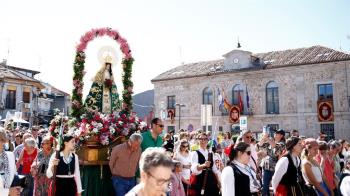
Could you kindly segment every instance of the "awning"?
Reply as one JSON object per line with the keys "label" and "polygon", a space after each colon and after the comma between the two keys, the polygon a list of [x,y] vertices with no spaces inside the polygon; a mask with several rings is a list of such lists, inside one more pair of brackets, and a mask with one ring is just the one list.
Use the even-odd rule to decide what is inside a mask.
{"label": "awning", "polygon": [[[29,124],[29,122],[23,119],[12,118],[10,118],[14,120],[12,121],[16,123]],[[0,121],[4,122],[7,121],[5,120],[7,119],[4,119]]]}

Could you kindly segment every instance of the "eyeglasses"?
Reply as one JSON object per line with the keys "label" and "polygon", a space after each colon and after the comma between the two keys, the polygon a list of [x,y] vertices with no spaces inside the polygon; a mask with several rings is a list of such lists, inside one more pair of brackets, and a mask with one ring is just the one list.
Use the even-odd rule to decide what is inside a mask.
{"label": "eyeglasses", "polygon": [[252,139],[252,136],[245,136],[246,139]]}
{"label": "eyeglasses", "polygon": [[209,139],[205,138],[198,138],[198,140],[203,141],[207,141]]}
{"label": "eyeglasses", "polygon": [[166,179],[159,179],[154,176],[149,172],[146,172],[147,174],[148,175],[155,179],[156,180],[156,184],[159,186],[163,186],[164,184],[168,185],[170,183],[171,179],[172,178]]}
{"label": "eyeglasses", "polygon": [[165,126],[162,124],[155,124],[162,128]]}
{"label": "eyeglasses", "polygon": [[245,151],[245,152],[249,157],[251,155],[251,151]]}

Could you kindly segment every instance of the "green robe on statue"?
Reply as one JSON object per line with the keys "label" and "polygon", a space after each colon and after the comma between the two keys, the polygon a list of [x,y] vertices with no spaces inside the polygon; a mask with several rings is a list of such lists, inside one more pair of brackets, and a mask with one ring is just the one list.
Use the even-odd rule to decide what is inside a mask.
{"label": "green robe on statue", "polygon": [[88,95],[86,98],[84,105],[88,110],[94,110],[106,114],[112,113],[120,108],[120,102],[116,84],[115,84],[111,70],[111,64],[106,62],[103,67],[96,75],[93,82]]}

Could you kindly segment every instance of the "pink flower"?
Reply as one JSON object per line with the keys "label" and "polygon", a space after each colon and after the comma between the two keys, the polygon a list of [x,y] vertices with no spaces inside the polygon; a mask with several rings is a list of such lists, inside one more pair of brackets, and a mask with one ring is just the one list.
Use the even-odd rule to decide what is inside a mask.
{"label": "pink flower", "polygon": [[118,32],[111,29],[109,30],[107,30],[107,35],[114,39],[118,34],[119,36],[119,33]]}
{"label": "pink flower", "polygon": [[88,32],[81,38],[80,42],[81,41],[84,42],[88,42],[92,40],[93,40],[94,36],[95,38],[95,33],[97,33],[93,30]]}
{"label": "pink flower", "polygon": [[106,35],[107,31],[107,29],[105,28],[102,28],[98,29],[99,34],[98,32],[99,37],[100,36],[102,36]]}
{"label": "pink flower", "polygon": [[77,46],[77,50],[78,52],[82,52],[86,49],[87,45],[87,43],[83,42],[81,43]]}

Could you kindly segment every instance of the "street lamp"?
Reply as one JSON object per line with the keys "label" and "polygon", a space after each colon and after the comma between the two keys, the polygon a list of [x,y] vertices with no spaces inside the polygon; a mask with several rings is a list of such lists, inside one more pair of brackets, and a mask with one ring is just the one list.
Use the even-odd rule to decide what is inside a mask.
{"label": "street lamp", "polygon": [[185,105],[183,104],[177,103],[174,105],[179,107],[179,124],[178,128],[179,126],[178,131],[180,131],[180,127],[181,113],[181,107],[185,107]]}
{"label": "street lamp", "polygon": [[17,127],[19,127],[19,123],[20,117],[22,120],[22,108],[23,106],[21,105],[25,103],[22,101],[21,101],[17,103],[17,105],[19,108],[18,109],[19,113],[17,117],[16,115],[17,119]]}

